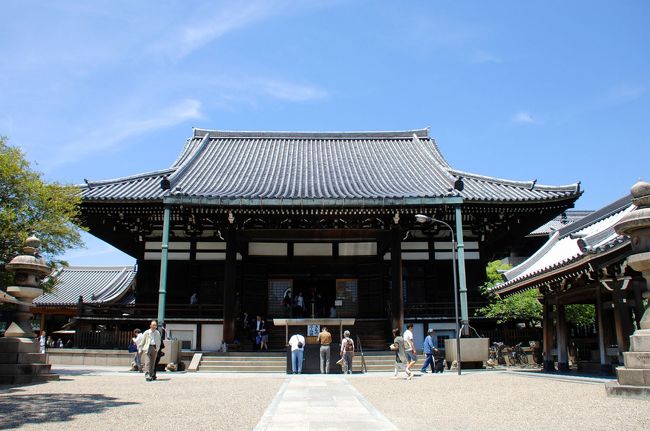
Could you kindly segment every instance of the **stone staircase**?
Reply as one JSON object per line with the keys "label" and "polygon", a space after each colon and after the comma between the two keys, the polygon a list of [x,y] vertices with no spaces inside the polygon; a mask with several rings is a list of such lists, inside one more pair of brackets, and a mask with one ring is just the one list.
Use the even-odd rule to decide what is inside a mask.
{"label": "stone staircase", "polygon": [[[195,371],[200,372],[233,373],[285,373],[286,369],[286,355],[282,352],[263,352],[259,353],[249,352],[229,352],[225,353],[217,352],[212,353],[198,353],[194,355],[201,355]],[[368,372],[394,371],[394,354],[387,352],[369,352],[364,355]],[[360,354],[355,357],[353,369],[355,372],[361,370],[362,363]]]}
{"label": "stone staircase", "polygon": [[207,353],[203,354],[198,366],[197,372],[244,373],[256,372],[259,373],[284,373],[286,369],[286,356],[281,352],[263,352],[259,353],[251,352],[228,352],[226,353]]}

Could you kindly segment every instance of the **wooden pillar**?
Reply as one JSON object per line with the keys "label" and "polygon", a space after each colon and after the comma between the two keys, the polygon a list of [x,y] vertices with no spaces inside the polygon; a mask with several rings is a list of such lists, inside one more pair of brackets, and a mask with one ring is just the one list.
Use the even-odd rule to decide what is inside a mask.
{"label": "wooden pillar", "polygon": [[195,350],[202,350],[202,324],[197,322],[196,327],[196,343]]}
{"label": "wooden pillar", "polygon": [[234,341],[235,337],[236,311],[235,313],[236,291],[236,265],[237,261],[236,238],[236,231],[234,225],[231,224],[226,231],[226,255],[224,277],[224,289],[223,312],[224,325],[223,330],[223,338],[226,342],[230,342]]}
{"label": "wooden pillar", "polygon": [[557,332],[556,336],[557,344],[557,358],[558,366],[557,364],[558,371],[569,371],[568,350],[568,337],[565,310],[565,306],[561,304],[558,296],[556,299],[556,328]]}
{"label": "wooden pillar", "polygon": [[600,366],[601,372],[609,374],[612,370],[611,364],[608,361],[606,351],[607,345],[605,341],[605,328],[604,313],[602,301],[601,285],[596,285],[596,306],[595,304],[597,324]]}
{"label": "wooden pillar", "polygon": [[553,316],[551,299],[545,296],[543,304],[543,322],[542,326],[543,332],[543,370],[548,372],[551,371],[555,371],[554,359],[552,355],[553,343],[553,333],[554,329],[553,324]]}
{"label": "wooden pillar", "polygon": [[398,328],[402,332],[404,323],[403,300],[402,266],[401,251],[401,234],[399,226],[395,225],[392,227],[391,238],[391,302],[392,324],[393,328]]}
{"label": "wooden pillar", "polygon": [[629,350],[629,337],[632,333],[629,307],[625,298],[625,293],[617,286],[618,282],[613,283],[612,299],[614,314],[616,337],[619,353],[619,360],[622,364],[622,353]]}

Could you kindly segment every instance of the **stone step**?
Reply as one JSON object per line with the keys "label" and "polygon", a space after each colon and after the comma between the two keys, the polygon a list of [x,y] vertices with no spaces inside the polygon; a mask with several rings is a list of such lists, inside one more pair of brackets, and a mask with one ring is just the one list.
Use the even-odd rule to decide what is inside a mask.
{"label": "stone step", "polygon": [[59,381],[59,375],[57,374],[43,373],[45,374],[27,375],[6,375],[0,374],[0,384],[20,384],[41,383],[51,381]]}
{"label": "stone step", "polygon": [[282,366],[287,363],[285,359],[278,361],[253,361],[249,362],[233,361],[201,361],[200,367],[211,366],[215,367],[218,366],[230,366],[234,367],[239,366],[255,365],[262,366]]}
{"label": "stone step", "polygon": [[650,352],[650,330],[638,330],[630,337],[631,345],[631,351],[638,352]]}
{"label": "stone step", "polygon": [[614,396],[637,399],[650,400],[650,387],[646,386],[638,386],[622,385],[617,382],[610,382],[606,384],[606,391],[609,396]]}
{"label": "stone step", "polygon": [[47,374],[50,372],[51,366],[50,364],[0,364],[0,375],[34,375]]}
{"label": "stone step", "polygon": [[286,368],[284,364],[280,366],[276,365],[268,366],[260,365],[254,364],[256,365],[245,366],[241,365],[233,366],[222,366],[224,365],[216,366],[205,366],[201,365],[198,370],[198,372],[266,372],[285,372]]}
{"label": "stone step", "polygon": [[46,363],[46,355],[41,353],[27,353],[11,352],[9,353],[0,353],[0,364],[13,364],[20,363],[24,364],[37,363]]}
{"label": "stone step", "polygon": [[650,387],[650,369],[638,369],[623,367],[617,367],[616,371],[619,384],[623,385],[634,386],[646,386]]}
{"label": "stone step", "polygon": [[650,352],[638,352],[635,351],[631,352],[623,352],[625,366],[626,368],[639,369],[650,369]]}

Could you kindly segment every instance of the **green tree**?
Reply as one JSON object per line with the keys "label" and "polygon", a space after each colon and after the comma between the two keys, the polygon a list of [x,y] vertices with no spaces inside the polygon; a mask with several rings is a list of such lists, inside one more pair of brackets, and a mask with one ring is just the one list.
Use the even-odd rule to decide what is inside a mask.
{"label": "green tree", "polygon": [[[516,322],[521,322],[531,326],[541,323],[543,307],[539,300],[541,296],[537,289],[531,289],[502,298],[490,292],[490,288],[504,281],[502,273],[511,267],[498,260],[487,263],[486,271],[486,282],[481,287],[482,293],[489,298],[490,303],[476,311],[479,316],[497,319],[497,323]],[[585,326],[592,325],[595,321],[595,306],[591,304],[568,304],[566,308],[566,321],[575,326]]]}
{"label": "green tree", "polygon": [[[42,240],[41,254],[52,265],[58,262],[55,258],[63,253],[66,249],[83,246],[78,227],[79,223],[79,209],[80,197],[78,187],[56,183],[49,183],[43,180],[42,175],[32,168],[21,150],[8,144],[6,138],[0,136],[0,264],[5,264],[22,251],[23,242],[32,231]],[[0,272],[0,287],[6,283],[9,274]]]}
{"label": "green tree", "polygon": [[482,293],[489,298],[489,304],[477,310],[477,314],[481,316],[496,319],[497,323],[516,322],[521,322],[533,326],[541,322],[542,312],[542,306],[538,299],[539,295],[538,289],[532,289],[502,298],[490,292],[490,288],[504,281],[502,272],[512,267],[497,260],[489,262],[486,268],[486,281],[481,287]]}

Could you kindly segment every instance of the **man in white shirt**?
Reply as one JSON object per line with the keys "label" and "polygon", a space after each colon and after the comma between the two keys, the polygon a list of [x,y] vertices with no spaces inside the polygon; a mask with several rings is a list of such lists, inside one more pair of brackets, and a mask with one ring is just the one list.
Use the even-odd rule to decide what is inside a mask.
{"label": "man in white shirt", "polygon": [[146,372],[145,377],[147,381],[156,380],[156,357],[161,345],[161,335],[157,328],[157,321],[153,320],[150,325],[150,328],[144,332],[138,347],[140,353],[145,353],[146,364],[145,367]]}
{"label": "man in white shirt", "polygon": [[416,351],[413,334],[412,332],[413,328],[413,324],[409,323],[407,326],[407,330],[403,332],[404,347],[407,361],[406,370],[406,374],[408,375],[408,379],[412,379],[412,374],[411,367],[415,364],[417,360]]}
{"label": "man in white shirt", "polygon": [[304,349],[305,343],[305,339],[302,335],[298,334],[294,334],[289,340],[289,345],[291,346],[292,366],[292,370],[293,374],[301,374],[302,370]]}

